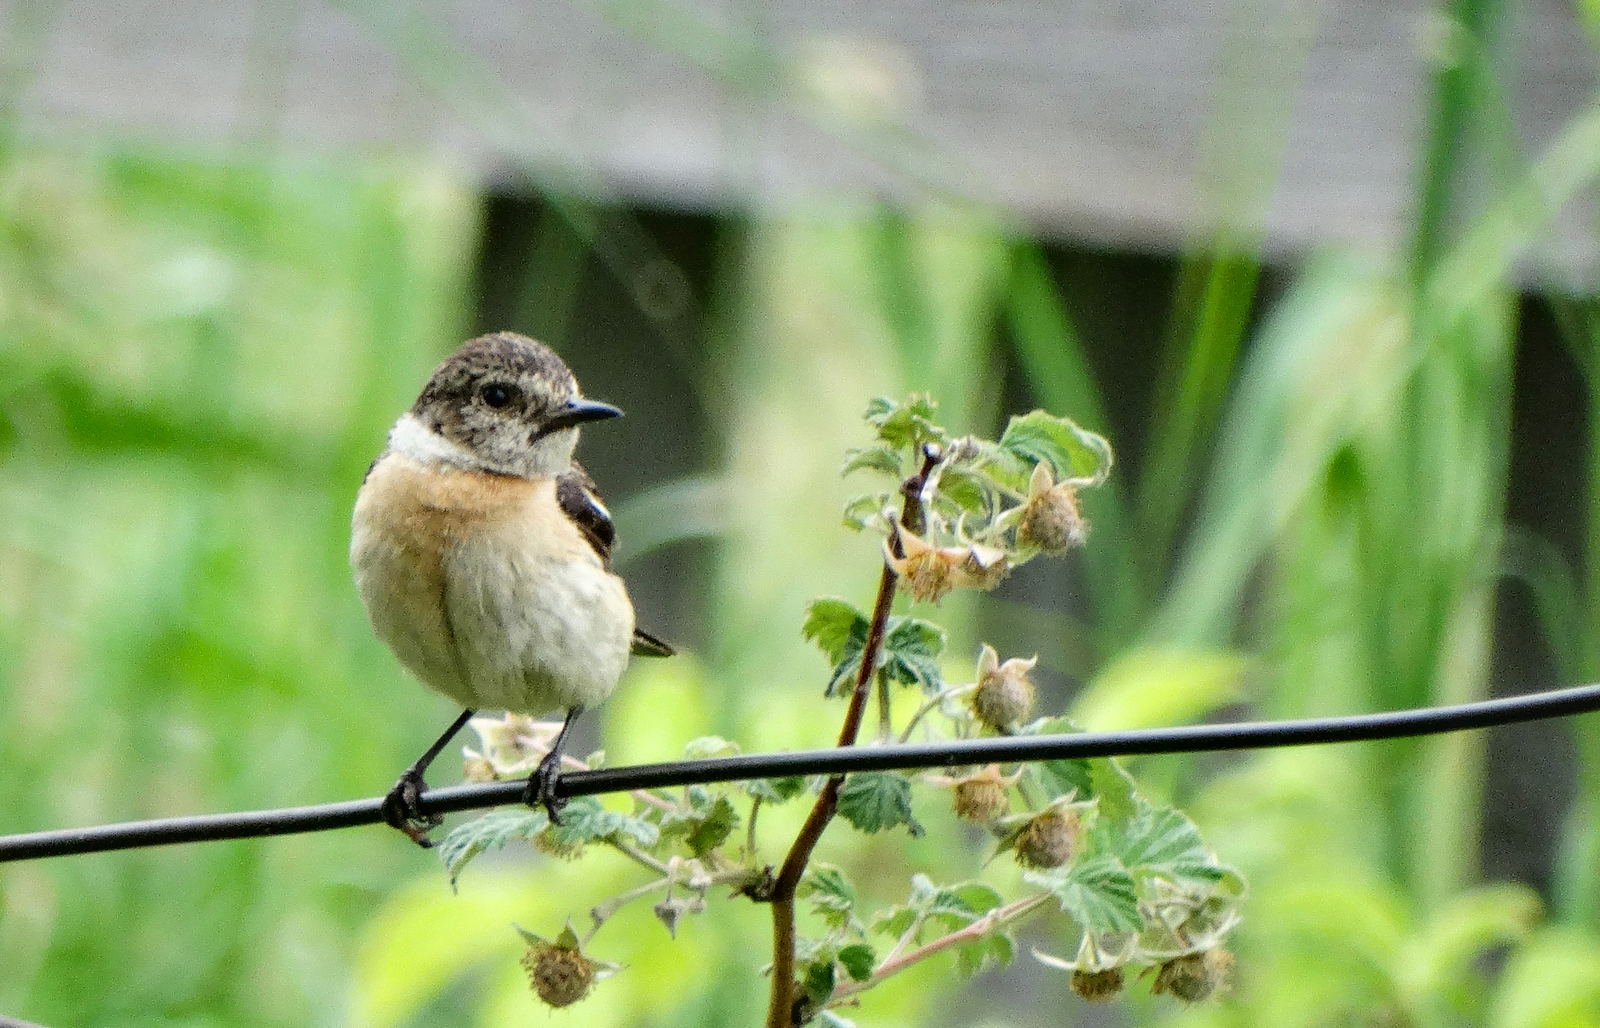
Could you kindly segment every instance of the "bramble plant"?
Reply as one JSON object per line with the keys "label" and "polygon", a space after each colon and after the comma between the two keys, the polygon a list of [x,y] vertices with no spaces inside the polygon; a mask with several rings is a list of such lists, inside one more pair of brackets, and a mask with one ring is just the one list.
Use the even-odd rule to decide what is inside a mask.
{"label": "bramble plant", "polygon": [[[1238,920],[1245,883],[1207,848],[1194,824],[1177,809],[1152,804],[1115,759],[1082,759],[947,769],[944,773],[865,772],[833,777],[769,779],[633,793],[630,813],[607,809],[591,796],[572,799],[557,826],[538,810],[496,811],[452,830],[439,847],[453,886],[472,857],[518,839],[570,860],[597,844],[622,853],[650,872],[646,882],[596,905],[581,937],[570,924],[551,942],[518,926],[529,947],[523,959],[533,990],[550,1006],[568,1006],[617,968],[586,953],[599,930],[622,906],[648,897],[667,932],[703,909],[717,887],[773,908],[774,937],[768,1027],[851,1024],[838,1012],[862,992],[916,963],[951,950],[963,975],[1013,960],[1016,930],[1024,920],[1058,910],[1078,943],[1070,958],[1033,951],[1043,965],[1071,972],[1073,988],[1086,999],[1104,1001],[1121,994],[1129,971],[1152,970],[1151,989],[1190,1003],[1208,998],[1223,984],[1232,961],[1223,943]],[[883,538],[884,566],[871,614],[842,599],[818,599],[810,607],[802,629],[830,661],[824,694],[849,699],[838,745],[855,745],[870,694],[877,693],[877,746],[926,739],[1077,731],[1064,717],[1035,717],[1034,657],[1005,659],[985,644],[971,682],[947,683],[940,663],[947,633],[931,620],[890,613],[898,590],[916,604],[935,604],[955,588],[991,589],[1015,567],[1036,556],[1060,554],[1085,543],[1088,528],[1079,511],[1077,491],[1099,485],[1111,471],[1112,453],[1105,440],[1043,410],[1012,418],[999,441],[952,436],[936,422],[936,404],[920,394],[903,403],[875,399],[864,416],[877,435],[872,445],[849,451],[842,471],[884,474],[899,486],[868,492],[846,503],[845,523]],[[924,831],[912,813],[914,787],[948,790],[953,816],[989,830],[992,856],[1016,861],[1027,889],[1013,897],[976,878],[942,885],[915,873],[905,901],[869,910],[843,868],[811,862],[812,849],[836,814],[860,832]],[[466,750],[469,779],[524,777],[546,752],[560,726],[511,715],[472,721],[481,748]],[[759,861],[755,831],[761,809],[815,795],[809,816],[777,868]],[[925,698],[898,732],[892,721],[891,691],[918,688]],[[737,743],[709,736],[686,744],[685,759],[736,754]],[[814,917],[813,935],[796,932],[795,901],[806,900]],[[569,767],[592,767],[604,759],[598,753]]]}

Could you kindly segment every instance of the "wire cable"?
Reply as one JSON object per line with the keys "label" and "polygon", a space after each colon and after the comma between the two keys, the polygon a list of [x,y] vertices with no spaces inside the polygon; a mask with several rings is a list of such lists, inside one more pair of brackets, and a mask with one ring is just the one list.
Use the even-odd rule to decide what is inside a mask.
{"label": "wire cable", "polygon": [[[1600,711],[1600,683],[1458,705],[1316,719],[1210,724],[1127,731],[988,738],[883,746],[864,746],[748,755],[568,772],[561,777],[557,792],[566,797],[771,777],[935,768],[980,764],[1238,750],[1406,738],[1568,716]],[[0,836],[0,863],[14,861],[202,841],[264,837],[335,829],[381,822],[380,797],[294,808],[180,817]],[[525,782],[518,780],[431,789],[420,798],[423,811],[441,814],[520,802]]]}

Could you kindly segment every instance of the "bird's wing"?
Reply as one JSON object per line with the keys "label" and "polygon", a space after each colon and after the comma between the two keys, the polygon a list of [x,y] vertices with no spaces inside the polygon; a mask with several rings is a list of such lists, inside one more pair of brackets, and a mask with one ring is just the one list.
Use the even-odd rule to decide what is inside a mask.
{"label": "bird's wing", "polygon": [[[562,510],[580,530],[601,559],[604,566],[610,569],[615,530],[608,511],[597,495],[595,484],[577,461],[573,461],[569,471],[557,478],[557,499]],[[635,629],[632,641],[632,653],[636,655],[665,657],[674,655],[676,651],[672,646],[643,631]]]}
{"label": "bird's wing", "polygon": [[609,512],[599,499],[593,481],[575,460],[567,472],[557,477],[557,500],[562,510],[580,530],[601,559],[606,569],[610,568],[615,531]]}

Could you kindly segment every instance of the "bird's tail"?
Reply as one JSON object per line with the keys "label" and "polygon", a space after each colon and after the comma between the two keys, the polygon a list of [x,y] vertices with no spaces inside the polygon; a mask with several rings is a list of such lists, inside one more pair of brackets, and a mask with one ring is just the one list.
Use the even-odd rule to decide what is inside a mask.
{"label": "bird's tail", "polygon": [[670,645],[639,629],[635,629],[633,634],[631,651],[634,655],[660,657],[668,657],[676,654],[675,648]]}

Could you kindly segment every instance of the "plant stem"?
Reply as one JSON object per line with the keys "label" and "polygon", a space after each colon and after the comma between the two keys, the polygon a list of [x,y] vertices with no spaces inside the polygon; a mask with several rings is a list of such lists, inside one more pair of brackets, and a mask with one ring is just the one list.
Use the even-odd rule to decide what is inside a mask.
{"label": "plant stem", "polygon": [[877,967],[866,981],[848,981],[837,987],[829,1002],[830,1007],[851,996],[867,990],[918,962],[954,946],[979,939],[992,932],[1018,921],[1031,914],[1052,897],[1050,893],[1040,893],[1023,898],[991,911],[967,926],[900,955],[893,953]]}
{"label": "plant stem", "polygon": [[[795,893],[815,846],[834,815],[844,775],[829,777],[781,866],[770,893],[773,921],[773,955],[767,1028],[792,1028],[795,997]],[[837,743],[839,747],[853,746],[858,736],[875,673],[898,580],[898,575],[887,561],[883,565],[860,668]],[[922,495],[929,476],[943,456],[937,447],[925,446],[921,471],[902,482],[903,505],[899,524],[908,531],[919,532],[923,526]],[[898,532],[889,540],[895,557],[904,557]]]}

